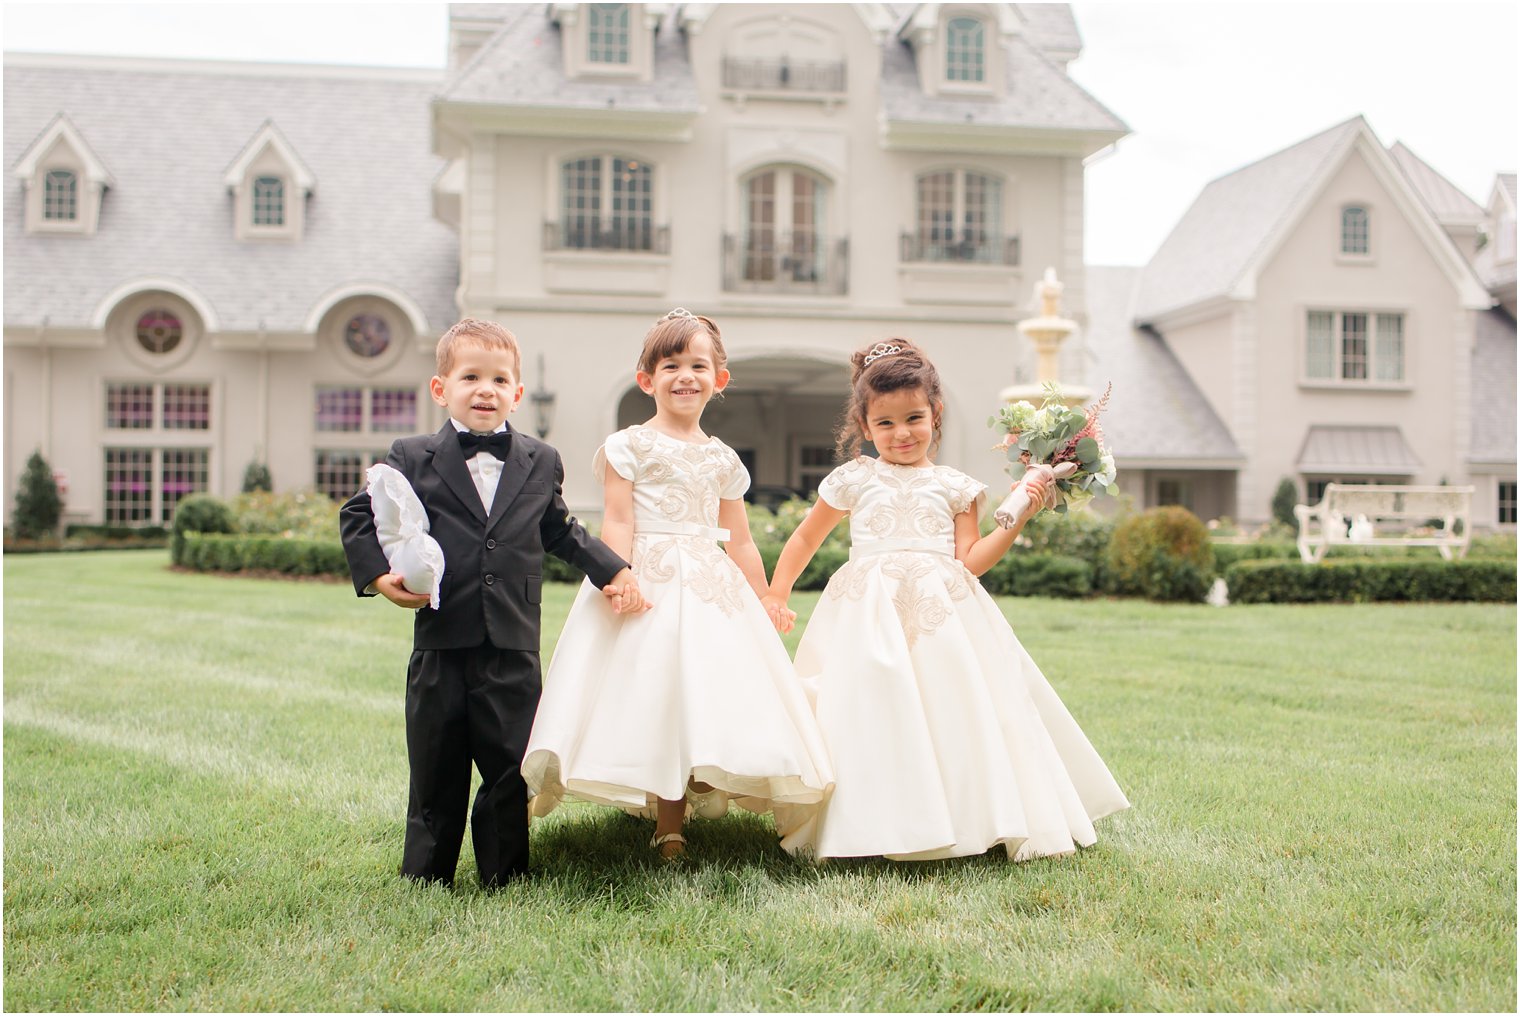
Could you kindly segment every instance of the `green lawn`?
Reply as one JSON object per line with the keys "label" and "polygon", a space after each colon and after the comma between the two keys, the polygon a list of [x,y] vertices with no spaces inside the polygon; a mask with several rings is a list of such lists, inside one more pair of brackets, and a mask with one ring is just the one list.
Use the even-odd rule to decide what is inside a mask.
{"label": "green lawn", "polygon": [[[918,865],[852,860],[814,868],[779,852],[766,820],[741,815],[694,826],[689,861],[665,868],[650,858],[647,824],[591,806],[567,806],[534,828],[535,876],[492,896],[479,891],[467,842],[457,890],[416,887],[397,878],[405,797],[402,696],[410,617],[337,584],[259,581],[170,573],[162,551],[7,556],[4,561],[4,1004],[6,1009],[979,1010],[1512,1010],[1516,1002],[1516,611],[1506,604],[1198,608],[1111,601],[1003,600],[1004,610],[1130,796],[1134,809],[1099,824],[1099,845],[1073,858],[1014,866],[994,856]],[[558,629],[572,591],[555,586],[546,595],[546,636]]]}

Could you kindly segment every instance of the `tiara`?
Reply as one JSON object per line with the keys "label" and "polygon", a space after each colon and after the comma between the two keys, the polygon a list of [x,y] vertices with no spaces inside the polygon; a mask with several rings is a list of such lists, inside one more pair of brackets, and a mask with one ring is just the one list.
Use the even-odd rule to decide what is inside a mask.
{"label": "tiara", "polygon": [[887,356],[904,353],[904,346],[883,342],[878,342],[869,350],[863,361],[863,366],[868,366],[877,359]]}
{"label": "tiara", "polygon": [[676,307],[661,317],[657,323],[675,319],[693,320],[697,320],[697,316],[683,307]]}

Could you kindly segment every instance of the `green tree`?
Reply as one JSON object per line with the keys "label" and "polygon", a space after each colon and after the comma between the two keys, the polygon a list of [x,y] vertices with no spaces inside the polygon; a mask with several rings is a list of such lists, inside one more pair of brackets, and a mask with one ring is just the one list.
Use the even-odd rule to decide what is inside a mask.
{"label": "green tree", "polygon": [[268,466],[262,462],[254,461],[247,466],[243,477],[241,491],[243,493],[251,493],[257,491],[272,492],[272,477]]}
{"label": "green tree", "polygon": [[37,538],[54,534],[61,518],[63,503],[50,467],[38,450],[31,455],[26,465],[17,494],[12,519],[12,531],[18,538]]}
{"label": "green tree", "polygon": [[1271,508],[1273,517],[1284,525],[1296,531],[1298,525],[1294,507],[1299,502],[1296,484],[1291,478],[1285,477],[1280,480],[1272,499]]}

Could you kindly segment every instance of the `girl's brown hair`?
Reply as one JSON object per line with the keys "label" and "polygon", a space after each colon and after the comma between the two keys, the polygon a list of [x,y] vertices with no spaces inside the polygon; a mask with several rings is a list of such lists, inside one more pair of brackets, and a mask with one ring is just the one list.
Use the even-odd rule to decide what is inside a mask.
{"label": "girl's brown hair", "polygon": [[709,335],[712,344],[715,371],[726,369],[727,358],[718,326],[708,317],[689,313],[679,308],[656,321],[646,334],[636,369],[651,375],[657,365],[664,359],[686,351],[697,334],[704,331]]}
{"label": "girl's brown hair", "polygon": [[935,443],[939,441],[943,399],[941,381],[936,368],[916,345],[904,338],[892,338],[858,349],[851,357],[851,393],[836,432],[836,452],[841,461],[847,461],[859,455],[861,443],[868,429],[867,414],[872,398],[900,390],[921,389],[929,402],[933,416]]}

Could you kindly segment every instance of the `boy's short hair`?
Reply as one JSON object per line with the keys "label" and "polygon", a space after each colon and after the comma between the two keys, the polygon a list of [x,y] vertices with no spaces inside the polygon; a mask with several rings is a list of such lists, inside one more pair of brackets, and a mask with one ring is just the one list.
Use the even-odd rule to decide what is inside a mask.
{"label": "boy's short hair", "polygon": [[504,349],[511,354],[514,380],[521,382],[521,353],[519,344],[513,333],[496,322],[464,317],[443,334],[436,346],[436,374],[445,378],[454,365],[457,347],[465,343],[474,343],[489,349]]}

